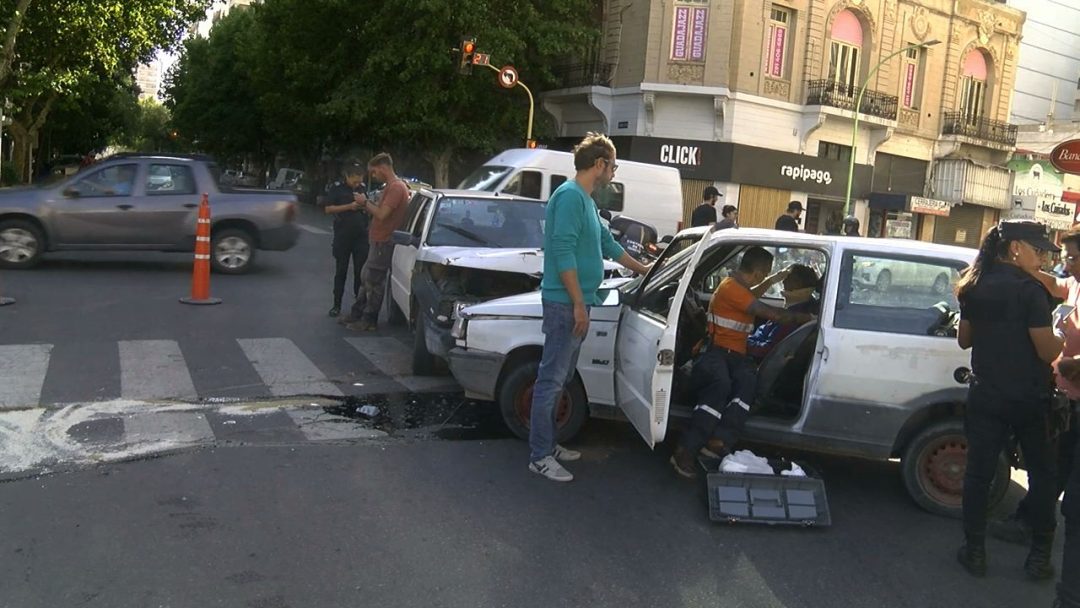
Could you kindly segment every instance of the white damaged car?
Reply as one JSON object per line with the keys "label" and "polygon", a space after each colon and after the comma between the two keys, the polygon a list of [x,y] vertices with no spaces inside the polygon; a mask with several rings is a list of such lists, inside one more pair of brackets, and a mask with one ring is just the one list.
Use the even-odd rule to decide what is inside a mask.
{"label": "white damaged car", "polygon": [[[581,351],[576,376],[556,411],[560,441],[576,435],[589,416],[628,419],[651,448],[665,439],[671,416],[688,416],[695,402],[686,387],[692,347],[706,334],[703,313],[716,286],[734,270],[744,250],[756,245],[773,252],[777,269],[797,262],[811,267],[822,277],[819,320],[803,325],[779,342],[759,363],[757,395],[745,433],[748,440],[804,450],[875,459],[899,458],[905,489],[921,507],[936,513],[959,514],[966,454],[962,420],[970,358],[957,344],[958,306],[952,291],[959,272],[974,259],[975,250],[899,239],[868,239],[749,229],[712,231],[700,227],[679,233],[646,278],[608,280],[602,287],[603,304],[592,308],[590,328]],[[450,369],[469,397],[497,402],[507,426],[520,437],[527,437],[532,392],[543,344],[541,294],[527,293],[470,306],[460,311],[452,332],[456,343],[449,353]],[[912,265],[919,276],[949,278],[947,289],[931,282],[867,287],[861,269],[899,262]],[[1003,458],[992,498],[999,501],[1007,487],[1009,462]],[[763,298],[782,307],[778,285]]]}

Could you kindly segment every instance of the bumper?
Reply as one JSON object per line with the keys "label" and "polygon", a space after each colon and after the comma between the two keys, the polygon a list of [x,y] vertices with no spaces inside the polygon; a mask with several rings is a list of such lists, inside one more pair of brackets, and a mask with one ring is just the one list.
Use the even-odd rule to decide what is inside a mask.
{"label": "bumper", "polygon": [[300,231],[295,223],[290,223],[280,227],[261,231],[259,238],[259,248],[263,250],[278,251],[282,251],[290,249],[295,246],[299,238]]}
{"label": "bumper", "polygon": [[461,348],[454,348],[449,351],[447,358],[451,372],[470,398],[492,401],[496,400],[495,392],[500,372],[506,357],[502,354],[484,351],[469,350]]}
{"label": "bumper", "polygon": [[447,359],[449,352],[454,346],[455,342],[451,335],[452,327],[444,327],[434,322],[427,314],[421,313],[423,317],[423,321],[425,325],[425,341],[428,352],[443,359]]}

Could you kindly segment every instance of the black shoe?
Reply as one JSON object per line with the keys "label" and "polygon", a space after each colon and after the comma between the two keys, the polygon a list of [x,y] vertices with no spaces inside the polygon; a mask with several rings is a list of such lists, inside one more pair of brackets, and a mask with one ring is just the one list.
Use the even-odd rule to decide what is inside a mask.
{"label": "black shoe", "polygon": [[697,478],[696,464],[694,455],[692,454],[682,446],[678,445],[669,461],[678,475],[686,479],[693,479]]}
{"label": "black shoe", "polygon": [[988,531],[989,535],[997,539],[1007,542],[1020,545],[1030,545],[1032,541],[1032,533],[1029,524],[1018,514],[1014,513],[1005,519],[1001,520],[991,521],[988,526]]}
{"label": "black shoe", "polygon": [[1029,578],[1038,581],[1045,581],[1053,579],[1056,573],[1051,557],[1054,535],[1050,534],[1034,534],[1030,551],[1024,565],[1024,569]]}
{"label": "black shoe", "polygon": [[328,315],[330,317],[337,317],[340,315],[341,309],[340,311],[340,306],[334,306],[329,310]]}
{"label": "black shoe", "polygon": [[985,545],[980,543],[974,543],[969,541],[965,545],[961,547],[957,554],[957,559],[967,572],[974,577],[982,578],[986,576],[987,572],[987,565]]}

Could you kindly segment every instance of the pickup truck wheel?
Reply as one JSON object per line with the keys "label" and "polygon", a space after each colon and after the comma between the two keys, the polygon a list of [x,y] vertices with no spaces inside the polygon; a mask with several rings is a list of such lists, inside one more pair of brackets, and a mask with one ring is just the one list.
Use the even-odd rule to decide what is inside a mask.
{"label": "pickup truck wheel", "polygon": [[[520,364],[508,372],[502,384],[498,397],[499,405],[504,422],[515,435],[524,440],[528,440],[529,436],[531,409],[533,390],[539,366],[538,359]],[[574,381],[564,392],[557,406],[556,417],[557,441],[562,442],[569,441],[580,432],[588,418],[588,406],[584,390],[579,381]]]}
{"label": "pickup truck wheel", "polygon": [[31,268],[39,263],[44,249],[44,239],[40,230],[33,224],[24,220],[7,220],[0,223],[0,267],[8,269],[26,269]]}
{"label": "pickup truck wheel", "polygon": [[219,231],[215,231],[212,235],[211,250],[211,263],[214,271],[223,274],[243,274],[249,272],[252,268],[255,255],[255,245],[254,240],[250,234],[243,230],[230,228]]}
{"label": "pickup truck wheel", "polygon": [[[413,355],[412,364],[413,374],[417,376],[432,376],[434,372],[436,357],[429,352],[426,345],[426,332],[424,319],[420,318],[417,321],[414,333]],[[396,310],[396,305],[392,307]]]}
{"label": "pickup truck wheel", "polygon": [[[963,423],[959,420],[949,420],[931,425],[918,434],[909,444],[902,457],[901,472],[905,487],[912,499],[922,508],[932,513],[949,517],[958,518],[962,516],[963,479],[966,466],[967,443],[963,431]],[[1003,455],[990,490],[989,507],[994,507],[1003,499],[1010,483],[1010,468],[1007,459]]]}

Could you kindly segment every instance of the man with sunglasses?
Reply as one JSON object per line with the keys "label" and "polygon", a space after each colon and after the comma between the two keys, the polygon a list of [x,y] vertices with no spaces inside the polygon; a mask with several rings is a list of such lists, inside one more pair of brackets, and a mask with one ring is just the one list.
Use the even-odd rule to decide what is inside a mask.
{"label": "man with sunglasses", "polygon": [[615,148],[609,137],[591,132],[574,149],[575,178],[564,182],[551,196],[546,206],[544,270],[541,287],[543,312],[542,331],[545,337],[542,356],[533,392],[530,417],[530,453],[529,470],[553,481],[569,482],[574,476],[558,462],[579,460],[581,453],[557,445],[556,406],[567,385],[574,380],[579,352],[589,326],[589,308],[598,303],[599,289],[604,273],[603,258],[613,259],[634,272],[645,274],[650,269],[627,254],[600,222],[598,208],[589,193],[609,185],[617,169]]}

